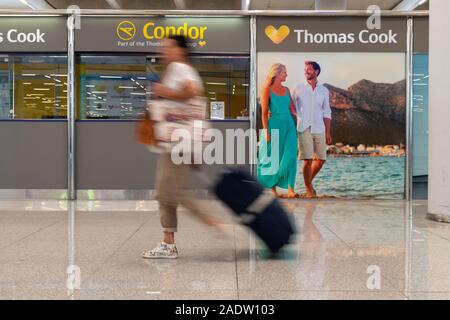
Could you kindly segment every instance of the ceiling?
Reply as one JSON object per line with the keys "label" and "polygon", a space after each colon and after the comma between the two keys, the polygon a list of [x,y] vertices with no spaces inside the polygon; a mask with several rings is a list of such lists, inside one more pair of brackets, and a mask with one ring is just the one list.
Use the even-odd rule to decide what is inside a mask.
{"label": "ceiling", "polygon": [[[140,9],[153,10],[241,10],[247,1],[250,3],[249,10],[315,10],[315,0],[0,0],[0,9],[27,9],[31,8],[25,2],[29,3],[31,7],[43,9],[65,9],[72,5],[76,5],[82,9],[123,9],[136,10]],[[370,5],[378,5],[383,10],[391,10],[403,0],[347,0],[347,10],[364,10]],[[416,9],[428,10],[428,1]],[[345,2],[345,0],[320,0],[326,2]],[[404,0],[408,2],[413,0]]]}
{"label": "ceiling", "polygon": [[17,0],[1,0],[0,3],[0,9],[28,9],[29,7],[25,4]]}
{"label": "ceiling", "polygon": [[[263,9],[272,10],[314,10],[315,6],[315,0],[300,0],[302,1],[294,0],[252,0],[250,4],[250,9],[257,10],[265,10]],[[347,10],[365,10],[368,6],[376,4],[383,10],[390,10],[394,8],[402,0],[347,0]]]}

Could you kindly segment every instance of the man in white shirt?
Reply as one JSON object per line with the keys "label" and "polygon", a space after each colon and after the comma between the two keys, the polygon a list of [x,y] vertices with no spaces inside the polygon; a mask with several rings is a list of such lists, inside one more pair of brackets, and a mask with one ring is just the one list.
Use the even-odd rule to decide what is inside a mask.
{"label": "man in white shirt", "polygon": [[321,71],[319,64],[313,61],[306,61],[304,70],[306,79],[306,83],[297,85],[292,94],[297,111],[297,128],[299,140],[299,159],[303,160],[303,173],[306,192],[306,197],[311,198],[317,195],[312,183],[314,178],[320,171],[326,160],[327,145],[332,144],[331,129],[331,111],[329,99],[329,92],[327,88],[318,82],[318,77]]}

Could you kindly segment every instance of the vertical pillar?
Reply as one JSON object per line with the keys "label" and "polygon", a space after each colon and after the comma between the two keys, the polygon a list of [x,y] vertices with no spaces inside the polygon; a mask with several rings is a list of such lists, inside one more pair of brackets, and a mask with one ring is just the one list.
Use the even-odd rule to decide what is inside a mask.
{"label": "vertical pillar", "polygon": [[430,21],[429,34],[430,40],[429,55],[429,69],[430,73],[429,86],[429,174],[428,192],[429,194],[428,207],[428,218],[444,222],[450,222],[450,123],[450,80],[448,76],[450,73],[450,60],[447,53],[450,52],[450,1],[446,0],[430,0]]}
{"label": "vertical pillar", "polygon": [[257,157],[256,153],[257,151],[257,101],[257,95],[256,70],[257,62],[256,39],[256,16],[251,16],[250,23],[251,40],[250,55],[250,93],[249,106],[250,128],[252,130],[256,133],[250,135],[250,150],[249,154],[250,158],[250,168],[252,175],[256,177],[256,165],[255,165]]}
{"label": "vertical pillar", "polygon": [[[250,25],[251,38],[250,57],[250,99],[249,104],[250,130],[254,130],[255,134],[250,134],[250,163],[251,173],[256,179],[256,175],[257,143],[257,138],[258,134],[257,129],[257,90],[256,73],[257,61],[256,38],[256,16],[251,16]],[[252,274],[255,270],[256,256],[256,236],[251,232],[249,239],[249,246],[250,250],[249,265],[250,271]]]}
{"label": "vertical pillar", "polygon": [[75,112],[76,108],[75,103],[75,62],[74,39],[75,17],[73,14],[68,16],[67,26],[68,34],[68,63],[67,86],[67,109],[68,131],[68,186],[67,188],[68,200],[76,200],[75,177]]}
{"label": "vertical pillar", "polygon": [[412,143],[412,109],[413,105],[412,100],[412,94],[413,62],[413,19],[408,17],[407,24],[407,45],[406,52],[407,50],[406,59],[406,86],[407,90],[406,95],[406,108],[407,112],[406,127],[406,168],[405,191],[406,200],[410,201],[412,198],[413,175],[412,168],[413,144]]}

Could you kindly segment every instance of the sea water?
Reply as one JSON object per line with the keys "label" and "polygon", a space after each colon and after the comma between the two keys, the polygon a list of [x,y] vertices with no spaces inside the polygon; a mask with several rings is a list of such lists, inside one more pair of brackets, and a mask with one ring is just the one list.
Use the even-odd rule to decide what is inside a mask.
{"label": "sea water", "polygon": [[[347,198],[364,198],[387,199],[403,199],[405,190],[405,157],[329,157],[321,170],[314,180],[313,183],[318,195],[342,197]],[[296,192],[301,193],[305,193],[302,170],[302,161],[299,160],[297,169]]]}

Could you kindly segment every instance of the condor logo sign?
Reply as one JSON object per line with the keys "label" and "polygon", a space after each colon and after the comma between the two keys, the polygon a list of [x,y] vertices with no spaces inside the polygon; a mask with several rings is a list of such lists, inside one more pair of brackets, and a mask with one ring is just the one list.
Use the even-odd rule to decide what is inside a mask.
{"label": "condor logo sign", "polygon": [[40,28],[33,32],[27,32],[29,33],[21,32],[16,29],[11,29],[6,32],[7,33],[0,32],[0,43],[2,43],[6,40],[10,43],[44,43],[46,42],[44,37],[45,33],[41,32]]}
{"label": "condor logo sign", "polygon": [[134,24],[132,22],[128,21],[123,21],[118,25],[117,30],[117,34],[120,39],[124,41],[127,41],[132,39],[133,38],[134,38],[136,32],[136,28]]}
{"label": "condor logo sign", "polygon": [[[185,22],[181,25],[158,25],[154,22],[148,22],[139,30],[139,36],[143,37],[144,41],[148,41],[161,40],[171,35],[183,35],[192,40],[196,41],[195,47],[197,43],[202,47],[206,45],[205,36],[208,26],[194,26]],[[129,41],[134,39],[137,32],[137,28],[133,22],[127,20],[120,22],[117,26],[117,35],[120,40],[125,41]],[[139,42],[135,45],[140,46]],[[123,45],[127,44],[120,44]]]}

